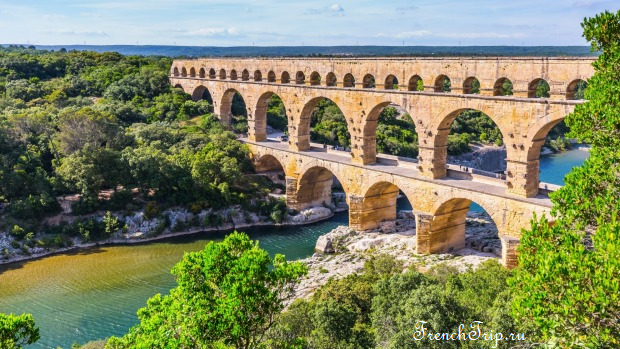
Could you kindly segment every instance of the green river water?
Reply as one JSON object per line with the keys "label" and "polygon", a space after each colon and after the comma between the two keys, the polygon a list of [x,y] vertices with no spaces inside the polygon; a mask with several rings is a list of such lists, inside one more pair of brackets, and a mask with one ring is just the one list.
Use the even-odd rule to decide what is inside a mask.
{"label": "green river water", "polygon": [[[212,232],[185,237],[179,237],[141,245],[111,246],[88,249],[0,267],[0,313],[32,313],[41,332],[41,340],[27,349],[69,347],[75,342],[82,343],[124,333],[137,322],[136,310],[145,305],[147,299],[157,293],[165,293],[174,286],[174,280],[170,272],[171,267],[188,251],[201,250],[207,242],[221,240],[225,234]],[[317,237],[340,225],[348,223],[347,213],[339,213],[327,221],[306,226],[244,229],[252,238],[260,240],[260,246],[272,254],[283,253],[290,261],[312,255]],[[586,151],[576,150],[541,158],[541,180],[562,185],[562,177],[574,166],[580,165],[588,155]],[[400,202],[400,207],[407,210],[407,202]],[[478,205],[472,205],[472,210],[479,210]]]}

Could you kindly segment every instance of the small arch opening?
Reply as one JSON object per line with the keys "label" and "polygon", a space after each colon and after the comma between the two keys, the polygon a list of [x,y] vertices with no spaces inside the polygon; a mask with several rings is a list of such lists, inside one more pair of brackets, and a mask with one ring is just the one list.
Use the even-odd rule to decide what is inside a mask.
{"label": "small arch opening", "polygon": [[550,87],[547,81],[543,79],[536,79],[530,83],[528,89],[528,98],[550,98]]}
{"label": "small arch opening", "polygon": [[196,71],[194,67],[190,68],[190,77],[196,77]]}
{"label": "small arch opening", "polygon": [[336,75],[332,72],[331,72],[327,74],[326,79],[326,86],[335,87],[337,86],[337,80]]}
{"label": "small arch opening", "polygon": [[187,71],[185,67],[183,67],[181,71],[181,76],[183,77],[187,77]]}
{"label": "small arch opening", "polygon": [[449,77],[445,75],[441,75],[436,78],[435,83],[435,87],[434,92],[448,93],[451,92],[451,81]]}
{"label": "small arch opening", "polygon": [[312,73],[310,77],[310,85],[314,86],[322,84],[321,83],[321,77],[319,73],[315,71],[315,72]]}
{"label": "small arch opening", "polygon": [[230,77],[231,80],[237,80],[238,78],[238,76],[236,70],[231,70]]}
{"label": "small arch opening", "polygon": [[246,69],[245,68],[242,72],[242,81],[248,81],[250,76],[248,70]]}
{"label": "small arch opening", "polygon": [[465,80],[463,87],[463,93],[466,94],[479,94],[480,92],[480,83],[478,79],[474,77],[470,77]]}
{"label": "small arch opening", "polygon": [[226,79],[226,71],[224,69],[220,69],[219,75],[219,79],[224,80]]}
{"label": "small arch opening", "polygon": [[513,85],[511,81],[507,78],[499,78],[494,85],[494,96],[509,96],[513,95]]}
{"label": "small arch opening", "polygon": [[254,73],[254,81],[258,82],[262,81],[262,72],[261,74],[260,70],[256,70]]}
{"label": "small arch opening", "polygon": [[270,83],[275,83],[276,81],[276,76],[274,72],[273,71],[269,71],[268,74],[267,81]]}
{"label": "small arch opening", "polygon": [[298,71],[296,74],[295,84],[304,84],[305,82],[305,75],[302,71]]}
{"label": "small arch opening", "polygon": [[289,84],[290,82],[290,74],[286,71],[284,71],[281,76],[281,83],[285,84]]}
{"label": "small arch opening", "polygon": [[363,79],[363,88],[375,88],[376,86],[376,84],[374,76],[370,74],[366,74]]}
{"label": "small arch opening", "polygon": [[579,79],[572,81],[569,85],[568,84],[566,99],[571,100],[584,100],[585,98],[585,91],[587,87],[587,82],[583,80]]}
{"label": "small arch opening", "polygon": [[216,73],[215,69],[211,68],[209,71],[209,78],[211,79],[215,79],[216,77]]}
{"label": "small arch opening", "polygon": [[354,76],[350,73],[349,73],[345,75],[343,83],[343,87],[348,88],[354,88],[355,86],[355,80]]}
{"label": "small arch opening", "polygon": [[417,75],[413,75],[409,80],[408,87],[408,91],[424,91],[424,83],[421,77]]}
{"label": "small arch opening", "polygon": [[199,71],[199,77],[201,78],[205,78],[206,76],[206,72],[204,68],[201,68]]}
{"label": "small arch opening", "polygon": [[173,75],[176,77],[178,77],[180,74],[178,67],[174,67],[173,71]]}
{"label": "small arch opening", "polygon": [[397,77],[394,75],[387,75],[389,76],[385,79],[384,88],[386,90],[398,90],[399,88],[399,83]]}

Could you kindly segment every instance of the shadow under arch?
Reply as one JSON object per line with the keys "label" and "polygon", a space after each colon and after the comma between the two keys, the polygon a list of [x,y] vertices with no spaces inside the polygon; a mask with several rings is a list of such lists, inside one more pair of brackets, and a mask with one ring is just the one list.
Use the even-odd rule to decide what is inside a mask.
{"label": "shadow under arch", "polygon": [[392,183],[384,181],[378,181],[368,188],[361,199],[361,204],[358,202],[354,203],[352,198],[350,204],[350,225],[357,230],[368,230],[378,228],[381,222],[390,221],[394,221],[397,217],[397,201],[401,191],[398,186]]}
{"label": "shadow under arch", "polygon": [[197,86],[192,93],[192,99],[193,101],[206,100],[212,107],[213,105],[213,99],[211,94],[207,87],[206,87],[202,85]]}
{"label": "shadow under arch", "polygon": [[291,144],[298,151],[302,151],[310,149],[311,125],[312,115],[315,109],[322,100],[328,100],[338,107],[346,122],[349,141],[350,143],[350,129],[351,125],[342,111],[342,108],[329,98],[320,96],[321,97],[315,97],[305,102],[305,103],[300,115],[300,119],[296,129],[289,130],[296,140],[296,144]]}
{"label": "shadow under arch", "polygon": [[[475,203],[484,210],[493,223],[490,229],[492,230],[495,225],[495,232],[499,226],[499,217],[494,217],[489,213],[494,212],[486,203],[474,201],[470,198],[462,197],[453,197],[437,204],[432,214],[433,217],[429,225],[424,229],[417,230],[419,245],[418,253],[450,253],[462,249],[466,247],[467,215],[471,208],[472,203]],[[499,250],[495,253],[500,257],[502,255],[501,250],[501,243],[497,235],[497,242]]]}
{"label": "shadow under arch", "polygon": [[297,183],[295,195],[287,195],[287,201],[290,207],[298,210],[302,210],[307,208],[321,206],[327,206],[332,204],[332,187],[334,183],[334,177],[338,180],[342,186],[347,196],[347,189],[341,179],[336,172],[331,169],[318,165],[316,165],[308,168],[300,174]]}
{"label": "shadow under arch", "polygon": [[265,154],[261,156],[253,158],[253,163],[256,173],[277,172],[282,172],[286,174],[285,168],[280,160],[274,156],[270,154]]}

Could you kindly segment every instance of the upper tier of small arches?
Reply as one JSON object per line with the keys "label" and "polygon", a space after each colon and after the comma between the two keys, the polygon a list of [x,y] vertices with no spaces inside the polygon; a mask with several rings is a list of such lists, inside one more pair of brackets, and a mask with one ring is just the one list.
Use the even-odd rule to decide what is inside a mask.
{"label": "upper tier of small arches", "polygon": [[338,76],[334,71],[321,72],[314,70],[297,71],[291,70],[276,71],[272,69],[265,71],[258,69],[238,69],[212,68],[208,69],[204,67],[197,68],[193,66],[188,68],[184,65],[174,64],[170,75],[174,77],[227,80],[234,81],[248,81],[275,84],[289,84],[343,88],[376,89],[407,91],[414,92],[421,91],[443,93],[479,94],[490,96],[512,96],[525,98],[584,99],[583,92],[586,86],[587,75],[578,74],[566,81],[548,81],[548,74],[542,73],[546,78],[529,75],[529,79],[525,79],[521,76],[503,76],[493,79],[484,79],[481,72],[480,80],[475,74],[469,74],[465,76],[450,76],[439,72],[431,73],[412,72],[390,73],[380,76],[376,73],[365,73],[357,75],[350,72]]}

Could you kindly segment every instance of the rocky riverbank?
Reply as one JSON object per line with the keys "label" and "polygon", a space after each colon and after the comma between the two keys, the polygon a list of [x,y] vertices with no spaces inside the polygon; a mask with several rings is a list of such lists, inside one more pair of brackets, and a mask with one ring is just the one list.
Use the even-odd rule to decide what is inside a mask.
{"label": "rocky riverbank", "polygon": [[[65,246],[54,248],[37,246],[36,242],[32,247],[25,247],[24,241],[19,241],[7,231],[0,232],[0,265],[37,258],[78,249],[104,245],[142,243],[178,236],[214,231],[229,231],[252,227],[267,226],[306,225],[331,218],[335,212],[343,210],[343,208],[335,205],[328,207],[317,207],[304,210],[294,215],[286,215],[279,224],[266,217],[259,216],[255,213],[242,210],[239,206],[217,211],[211,210],[204,210],[196,214],[182,208],[172,208],[164,211],[156,217],[148,218],[143,211],[137,212],[127,216],[116,213],[111,215],[123,222],[124,226],[116,231],[110,238],[94,242],[85,241],[80,237],[72,237]],[[104,219],[104,212],[88,217],[100,221]],[[32,237],[36,241],[46,236],[45,231]],[[209,217],[219,217],[220,223],[209,222]]]}
{"label": "rocky riverbank", "polygon": [[490,218],[486,213],[469,212],[466,222],[467,229],[466,240],[466,248],[451,254],[442,254],[420,255],[416,253],[415,221],[411,212],[400,212],[396,221],[383,223],[378,229],[362,232],[358,232],[345,226],[341,226],[320,237],[317,242],[317,252],[312,256],[302,260],[309,267],[309,273],[296,288],[296,294],[294,298],[306,298],[312,295],[317,288],[325,283],[331,278],[341,278],[354,273],[361,272],[366,261],[376,254],[388,254],[403,262],[406,268],[414,268],[424,271],[436,264],[443,263],[454,266],[462,270],[473,267],[490,258],[498,258],[501,254],[501,243],[497,235],[497,228]]}

